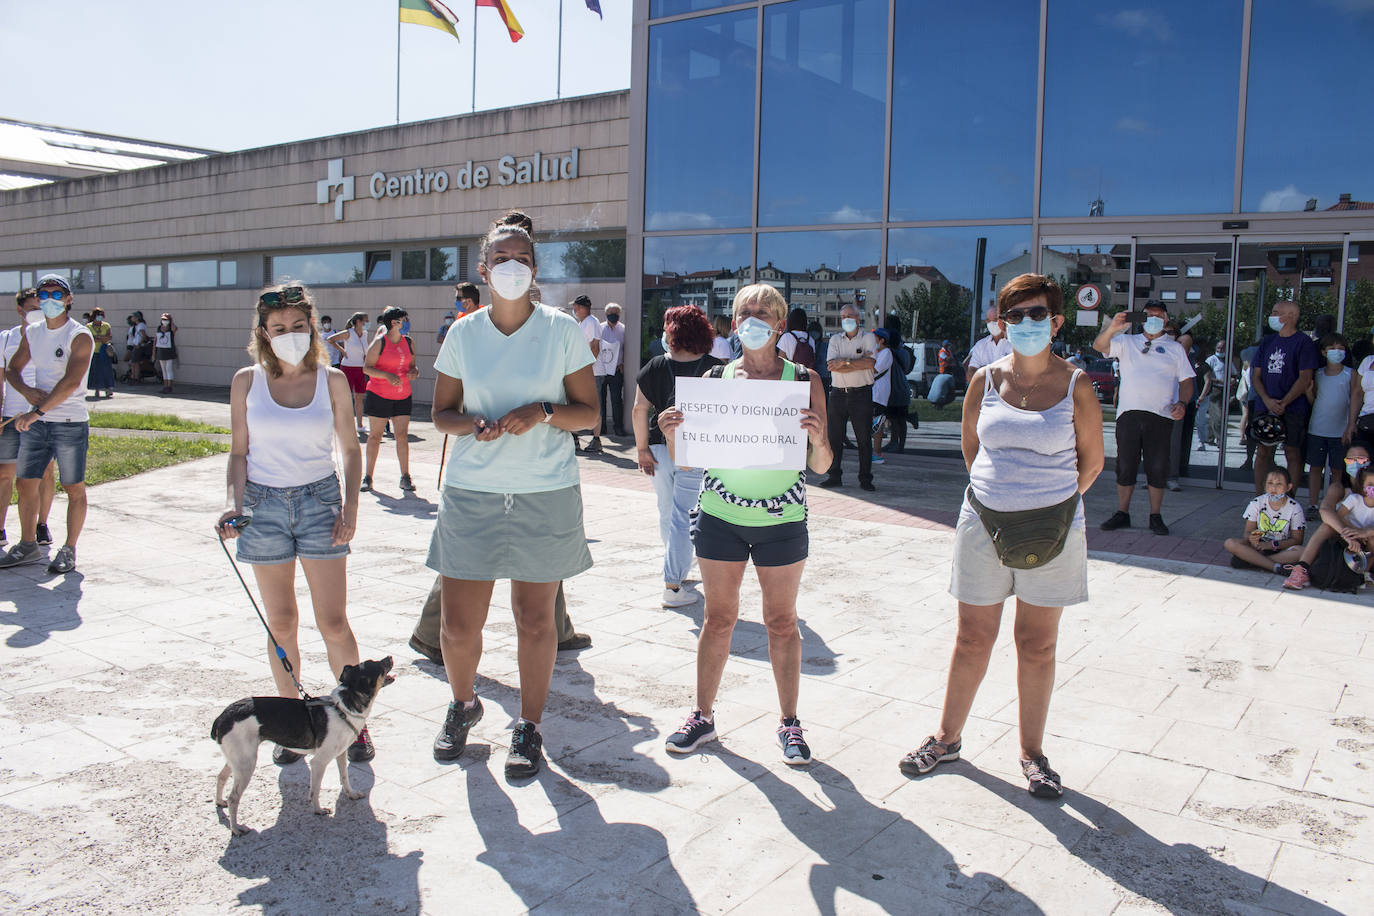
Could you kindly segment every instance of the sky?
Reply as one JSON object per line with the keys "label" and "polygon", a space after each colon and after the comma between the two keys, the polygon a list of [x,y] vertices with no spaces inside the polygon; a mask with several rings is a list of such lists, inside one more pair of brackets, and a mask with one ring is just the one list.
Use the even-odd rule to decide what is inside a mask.
{"label": "sky", "polygon": [[[9,49],[29,48],[25,66],[7,66],[1,117],[221,151],[244,149],[395,124],[398,0],[237,0],[221,4],[140,0],[67,0],[60,5],[20,0],[0,0],[0,42]],[[473,110],[473,49],[477,47],[477,111],[628,88],[630,75],[630,0],[601,0],[602,20],[580,0],[563,0],[562,69],[559,81],[559,0],[509,0],[526,34],[513,45],[496,9],[474,9],[473,0],[448,0],[459,21],[459,41],[437,29],[401,24],[401,122],[464,114]]]}

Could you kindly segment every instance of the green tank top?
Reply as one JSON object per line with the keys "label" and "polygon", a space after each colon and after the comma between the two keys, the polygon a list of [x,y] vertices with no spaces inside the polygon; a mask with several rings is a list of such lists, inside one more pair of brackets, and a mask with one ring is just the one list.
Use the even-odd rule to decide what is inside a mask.
{"label": "green tank top", "polygon": [[[707,468],[704,488],[699,501],[699,510],[729,523],[751,527],[764,527],[806,520],[804,471]],[[782,497],[795,487],[800,491],[800,502],[789,501],[782,504],[776,513],[763,506],[742,506],[734,504],[711,489],[712,477],[734,496],[749,500],[770,500]],[[796,365],[784,359],[781,381],[796,381]],[[732,378],[739,361],[735,359],[722,368],[721,378]]]}

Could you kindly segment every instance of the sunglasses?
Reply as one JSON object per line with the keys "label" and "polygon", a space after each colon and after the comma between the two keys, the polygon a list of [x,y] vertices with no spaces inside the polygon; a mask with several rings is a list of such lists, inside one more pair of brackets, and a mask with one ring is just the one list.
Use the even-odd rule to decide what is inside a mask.
{"label": "sunglasses", "polygon": [[1013,325],[1020,324],[1026,317],[1035,322],[1043,321],[1051,315],[1050,309],[1046,306],[1036,306],[1026,309],[1016,308],[1010,309],[1000,315],[1001,319],[1008,324]]}
{"label": "sunglasses", "polygon": [[299,286],[288,286],[279,291],[273,291],[262,294],[259,298],[260,303],[269,307],[273,307],[284,304],[289,305],[297,304],[304,301],[304,288]]}
{"label": "sunglasses", "polygon": [[47,300],[64,300],[67,294],[62,290],[45,290],[38,290],[37,297],[40,301]]}

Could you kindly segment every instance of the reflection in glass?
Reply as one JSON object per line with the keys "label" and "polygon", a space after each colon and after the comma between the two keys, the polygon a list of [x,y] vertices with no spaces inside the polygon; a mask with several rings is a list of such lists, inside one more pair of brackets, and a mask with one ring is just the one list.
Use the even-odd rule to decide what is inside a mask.
{"label": "reflection in glass", "polygon": [[383,282],[391,280],[391,253],[388,249],[384,251],[371,251],[366,253],[366,282]]}
{"label": "reflection in glass", "polygon": [[751,242],[747,234],[645,238],[642,284],[642,355],[648,356],[650,343],[662,333],[664,310],[674,306],[692,304],[710,315],[730,315],[734,296],[739,288],[750,283]]}
{"label": "reflection in glass", "polygon": [[541,279],[623,279],[625,275],[625,256],[626,248],[624,239],[588,239],[572,241],[551,241],[538,243],[539,275]]}
{"label": "reflection in glass", "polygon": [[426,276],[426,253],[424,249],[417,250],[402,250],[401,255],[401,280],[424,280]]}
{"label": "reflection in glass", "polygon": [[[975,286],[985,306],[995,299],[997,286],[1029,269],[1030,230],[1028,226],[982,226],[953,228],[890,230],[888,242],[886,313],[900,316],[902,333],[907,339],[952,340],[959,351],[967,351],[975,340],[986,333],[981,309],[973,309]],[[975,282],[979,238],[985,239],[980,282]]]}
{"label": "reflection in glass", "polygon": [[192,288],[213,287],[218,285],[218,262],[214,260],[202,260],[198,261],[170,261],[167,266],[167,288]]}
{"label": "reflection in glass", "polygon": [[1350,240],[1344,280],[1346,296],[1342,329],[1350,344],[1352,357],[1358,352],[1364,355],[1374,355],[1374,342],[1371,338],[1371,331],[1374,327],[1374,239],[1366,238],[1362,240]]}
{"label": "reflection in glass", "polygon": [[888,5],[884,0],[798,0],[765,7],[760,159],[759,222],[764,225],[793,225],[870,222],[882,219],[882,194]]}
{"label": "reflection in glass", "polygon": [[645,225],[647,230],[745,226],[752,225],[752,193],[756,35],[757,12],[743,11],[653,26],[649,31],[649,71],[647,109],[645,179]]}
{"label": "reflection in glass", "polygon": [[107,291],[146,289],[146,275],[145,266],[141,264],[131,264],[129,265],[102,265],[100,269],[101,289]]}
{"label": "reflection in glass", "polygon": [[233,260],[224,260],[219,262],[219,285],[224,286],[237,286],[237,261]]}
{"label": "reflection in glass", "polygon": [[1052,0],[1048,16],[1041,215],[1048,217],[1106,215],[1230,212],[1233,208],[1242,0],[1197,3],[1192,0],[1162,0],[1148,8],[1123,9],[1091,0]]}
{"label": "reflection in glass", "polygon": [[148,288],[162,288],[163,268],[161,264],[152,264],[147,266],[147,284]]}
{"label": "reflection in glass", "polygon": [[758,281],[777,287],[791,306],[806,309],[809,321],[818,321],[824,333],[833,333],[840,328],[840,309],[845,305],[857,305],[863,317],[863,326],[870,328],[879,326],[881,230],[830,231],[761,233],[758,242]]}
{"label": "reflection in glass", "polygon": [[[1374,144],[1374,124],[1367,115],[1367,101],[1374,93],[1374,72],[1368,64],[1374,41],[1374,7],[1367,3],[1337,2],[1316,4],[1294,0],[1253,0],[1242,199],[1243,211],[1352,210],[1359,201],[1374,201],[1374,172],[1368,152]],[[1362,117],[1351,107],[1355,100],[1364,100]],[[1294,67],[1301,70],[1301,79],[1294,79]]]}
{"label": "reflection in glass", "polygon": [[681,14],[710,9],[740,2],[740,0],[653,0],[650,12],[651,18],[656,18]]}
{"label": "reflection in glass", "polygon": [[363,282],[364,256],[362,252],[339,252],[276,256],[272,258],[273,283],[289,279],[308,284],[342,284]]}
{"label": "reflection in glass", "polygon": [[10,271],[0,271],[0,294],[17,293],[20,289],[20,272],[16,270]]}
{"label": "reflection in glass", "polygon": [[1039,4],[1009,4],[995,0],[970,0],[957,4],[929,0],[919,3],[897,3],[895,17],[895,47],[920,49],[919,53],[896,53],[893,63],[894,73],[890,218],[894,220],[1030,217],[1032,211],[1038,58]]}
{"label": "reflection in glass", "polygon": [[430,247],[429,252],[429,280],[434,281],[456,281],[459,277],[459,251],[457,247]]}

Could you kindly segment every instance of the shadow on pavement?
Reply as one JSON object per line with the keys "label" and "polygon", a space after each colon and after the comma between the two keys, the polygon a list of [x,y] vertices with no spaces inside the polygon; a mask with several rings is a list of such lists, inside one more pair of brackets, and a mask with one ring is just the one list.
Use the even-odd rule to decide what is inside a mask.
{"label": "shadow on pavement", "polygon": [[77,572],[67,574],[51,589],[43,588],[40,583],[21,575],[0,571],[0,577],[5,598],[14,603],[14,611],[0,611],[0,625],[21,627],[6,638],[6,645],[12,648],[28,648],[45,642],[53,632],[75,630],[83,623],[77,607],[82,596],[83,575]]}
{"label": "shadow on pavement", "polygon": [[[807,625],[804,619],[798,616],[798,625],[802,638],[802,674],[824,675],[834,672],[838,655],[825,643],[822,636]],[[742,614],[734,626],[734,636],[749,647],[737,650],[732,648],[732,656],[765,662],[769,660],[766,628],[761,622],[745,619]],[[704,620],[704,599],[691,605],[667,609],[692,621],[694,633],[699,636]]]}
{"label": "shadow on pavement", "polygon": [[424,519],[437,517],[437,505],[423,498],[413,495],[391,496],[378,491],[374,488],[371,494],[388,514],[399,515]]}

